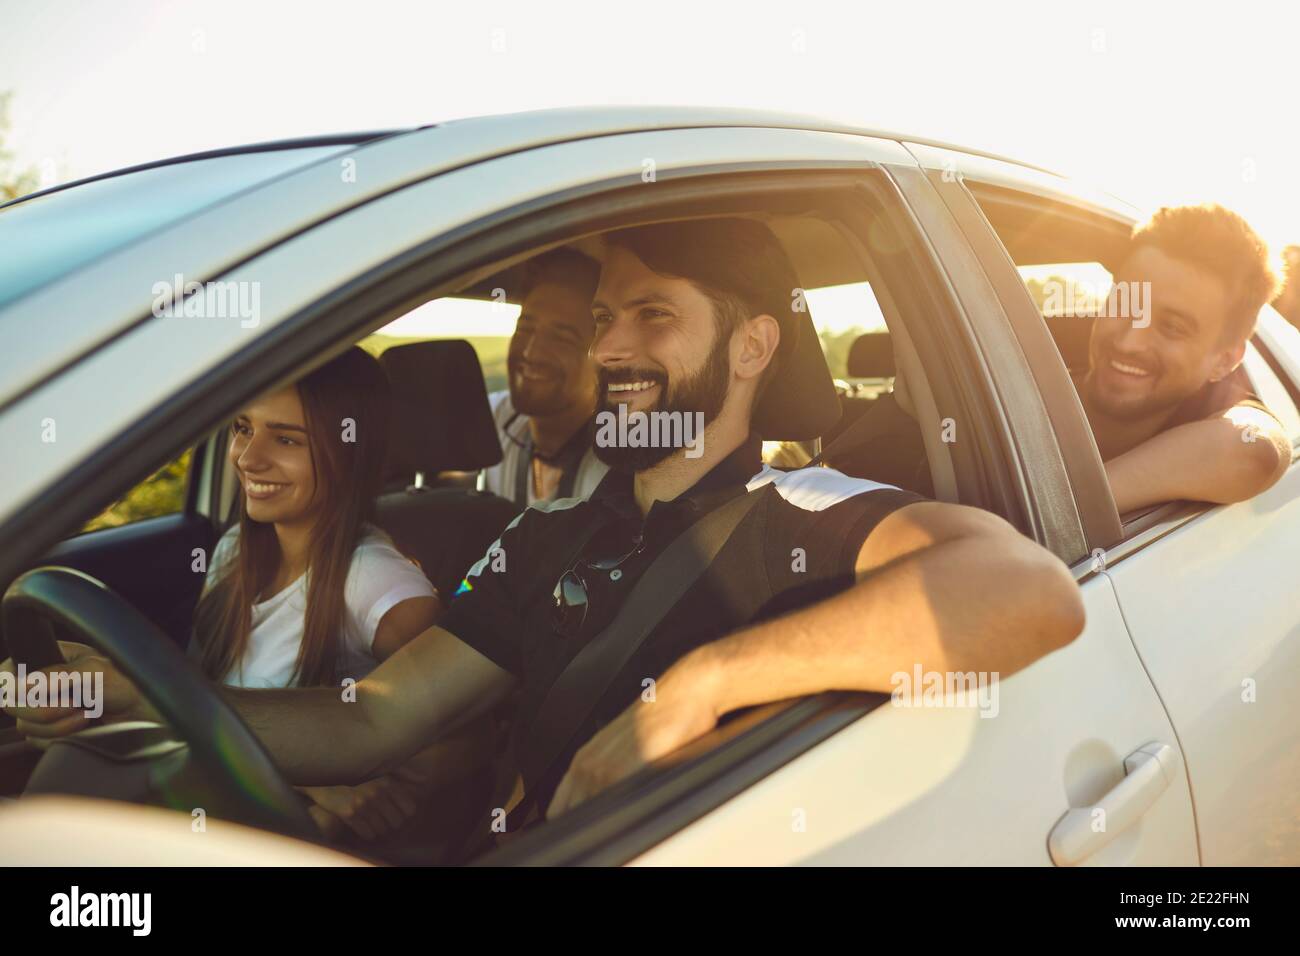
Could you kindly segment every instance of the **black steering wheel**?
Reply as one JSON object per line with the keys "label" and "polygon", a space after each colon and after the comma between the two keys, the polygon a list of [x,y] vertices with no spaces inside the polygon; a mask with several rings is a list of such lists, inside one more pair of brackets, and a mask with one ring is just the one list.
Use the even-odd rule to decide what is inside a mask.
{"label": "black steering wheel", "polygon": [[256,736],[216,692],[213,685],[157,626],[100,581],[75,569],[50,566],[28,571],[11,584],[0,603],[5,641],[16,664],[22,663],[30,670],[62,662],[52,622],[80,641],[99,649],[126,676],[188,746],[192,756],[232,808],[229,815],[239,822],[316,842],[321,838],[298,794],[280,773]]}

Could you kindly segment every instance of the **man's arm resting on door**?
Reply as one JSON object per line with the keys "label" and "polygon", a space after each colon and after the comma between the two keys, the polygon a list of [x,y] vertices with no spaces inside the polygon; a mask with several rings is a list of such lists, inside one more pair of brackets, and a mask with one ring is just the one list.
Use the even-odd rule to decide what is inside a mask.
{"label": "man's arm resting on door", "polygon": [[1283,476],[1291,460],[1291,444],[1279,422],[1266,412],[1249,406],[1235,406],[1217,417],[1180,425],[1158,434],[1129,451],[1106,462],[1105,468],[1120,515],[1149,505],[1179,500],[1200,501],[1225,504],[1246,500],[1268,489]]}
{"label": "man's arm resting on door", "polygon": [[1074,640],[1084,628],[1085,612],[1078,586],[1063,562],[991,513],[958,505],[922,501],[895,512],[880,522],[861,547],[856,564],[857,584],[821,602],[740,630],[688,652],[658,678],[654,703],[636,701],[578,750],[548,809],[549,817],[561,813],[667,753],[712,730],[721,716],[736,709],[833,690],[892,692],[897,674],[910,675],[915,667],[938,673],[992,672],[1003,679]]}

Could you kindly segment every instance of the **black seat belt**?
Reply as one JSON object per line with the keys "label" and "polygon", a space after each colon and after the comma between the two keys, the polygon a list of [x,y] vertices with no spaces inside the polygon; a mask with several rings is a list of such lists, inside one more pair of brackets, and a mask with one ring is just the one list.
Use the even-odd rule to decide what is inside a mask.
{"label": "black seat belt", "polygon": [[868,420],[869,413],[881,403],[889,401],[897,404],[891,391],[882,396],[869,408],[846,427],[844,431],[807,463],[804,467],[816,467],[824,464],[828,457],[833,457],[839,452],[853,449],[859,446],[863,439],[874,436],[879,427],[878,419],[874,415]]}
{"label": "black seat belt", "polygon": [[510,816],[524,822],[535,801],[535,791],[588,719],[620,671],[678,601],[709,566],[742,521],[769,489],[765,486],[757,491],[742,493],[697,520],[673,540],[642,575],[611,623],[582,648],[553,684],[532,723],[520,760],[525,786],[533,788]]}

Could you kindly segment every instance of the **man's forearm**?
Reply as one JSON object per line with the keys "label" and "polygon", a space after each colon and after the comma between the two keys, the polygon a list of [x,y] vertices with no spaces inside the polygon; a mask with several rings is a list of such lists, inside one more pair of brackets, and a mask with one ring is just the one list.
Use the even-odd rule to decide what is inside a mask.
{"label": "man's forearm", "polygon": [[221,689],[223,696],[253,729],[291,782],[300,785],[355,784],[393,769],[398,763],[495,706],[513,686],[513,677],[442,629],[435,626],[397,650],[364,679],[349,687],[270,690]]}
{"label": "man's forearm", "polygon": [[454,783],[491,764],[495,753],[496,733],[495,721],[489,713],[451,732],[435,743],[417,752],[390,771],[393,776],[423,789],[427,789]]}
{"label": "man's forearm", "polygon": [[1150,505],[1179,500],[1227,503],[1244,500],[1266,489],[1279,477],[1283,459],[1271,430],[1265,433],[1223,418],[1188,423],[1163,432],[1105,464],[1118,511],[1122,514]]}
{"label": "man's forearm", "polygon": [[378,732],[359,696],[355,701],[346,701],[340,688],[249,689],[221,687],[221,696],[232,706],[268,750],[277,765],[291,782],[300,786],[354,784],[377,775],[406,754],[399,751],[401,742]]}
{"label": "man's forearm", "polygon": [[1077,586],[1064,566],[1033,545],[1002,547],[976,536],[939,544],[891,563],[839,595],[811,607],[744,630],[690,652],[663,676],[666,688],[671,682],[712,699],[718,716],[735,709],[834,689],[891,692],[895,673],[921,669],[939,672],[995,671],[1003,678],[1074,638],[1083,628],[1083,612]]}

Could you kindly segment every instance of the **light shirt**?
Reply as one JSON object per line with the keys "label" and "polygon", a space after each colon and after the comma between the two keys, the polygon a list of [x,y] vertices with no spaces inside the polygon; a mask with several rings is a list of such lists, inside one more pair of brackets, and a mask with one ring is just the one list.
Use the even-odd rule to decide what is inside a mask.
{"label": "light shirt", "polygon": [[[413,598],[435,596],[435,590],[418,566],[399,552],[385,533],[368,524],[354,552],[345,585],[344,633],[338,661],[340,677],[364,678],[378,663],[372,651],[376,631],[385,614],[400,602]],[[258,688],[290,687],[304,633],[309,571],[268,599],[253,605],[249,640],[243,658],[222,681],[228,686]],[[237,554],[239,524],[233,525],[218,542],[206,576],[205,591],[214,585]]]}
{"label": "light shirt", "polygon": [[[526,416],[516,414],[507,389],[488,394],[503,455],[502,461],[483,470],[480,474],[478,488],[511,500],[521,507],[528,507],[540,500],[535,493],[532,475],[531,436]],[[597,458],[593,448],[588,448],[577,463],[574,473],[572,489],[567,496],[558,493],[554,497],[588,498],[608,470],[608,466]],[[521,478],[520,469],[524,472],[522,478],[527,501],[519,501],[518,494]],[[553,483],[559,489],[562,483],[561,478],[555,474]],[[543,467],[559,473],[553,465]]]}

